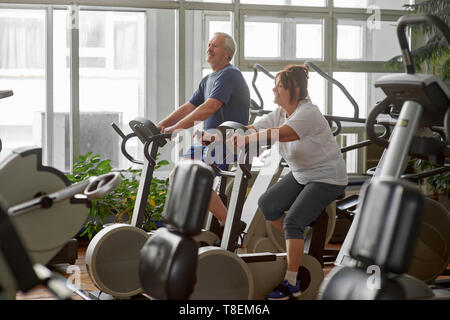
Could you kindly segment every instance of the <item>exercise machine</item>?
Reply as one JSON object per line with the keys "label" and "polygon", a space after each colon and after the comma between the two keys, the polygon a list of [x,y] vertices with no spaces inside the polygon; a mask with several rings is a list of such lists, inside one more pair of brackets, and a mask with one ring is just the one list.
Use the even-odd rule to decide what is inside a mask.
{"label": "exercise machine", "polygon": [[[220,247],[212,246],[202,246],[198,250],[195,284],[190,295],[190,299],[227,299],[244,300],[261,299],[282,281],[286,270],[286,253],[272,253],[268,252],[241,254],[235,252],[236,246],[236,233],[239,227],[248,184],[251,177],[251,156],[248,148],[243,148],[238,154],[238,164],[235,171],[224,173],[234,179],[232,192],[228,205],[228,211]],[[302,299],[311,299],[315,297],[323,277],[323,271],[320,259],[324,256],[322,251],[325,240],[326,229],[319,229],[319,225],[326,226],[327,217],[323,215],[314,224],[305,245],[305,252],[299,272],[302,279]],[[154,283],[158,279],[171,282],[168,272],[161,274],[159,265],[171,265],[176,257],[165,251],[166,250],[175,254],[175,249],[161,248],[162,252],[157,250],[152,236],[141,250],[141,263],[140,267],[141,283]],[[185,174],[178,177],[171,187],[180,189],[179,184],[189,185],[193,183],[186,178],[181,182],[181,176],[189,176]],[[159,297],[159,290],[155,295],[152,291],[153,285],[143,287],[145,291],[150,297]],[[186,209],[179,209],[181,213],[178,222],[183,222]],[[177,225],[176,230],[183,233],[183,225]],[[164,213],[169,216],[168,220],[176,212],[169,211]],[[166,205],[167,211],[171,208],[171,197]],[[226,127],[233,127],[230,123],[226,122]],[[155,261],[155,255],[160,256],[159,260]],[[195,237],[193,232],[190,236]]]}
{"label": "exercise machine", "polygon": [[[285,243],[283,235],[280,231],[274,228],[269,222],[265,222],[262,215],[259,211],[257,204],[259,197],[272,185],[277,182],[286,166],[283,160],[277,153],[270,150],[269,156],[266,158],[266,162],[255,179],[252,188],[248,194],[247,200],[244,205],[242,216],[243,221],[247,223],[246,235],[243,241],[239,252],[243,253],[272,251],[273,252],[285,252]],[[339,220],[345,223],[353,218],[350,211],[355,207],[355,195],[354,193],[358,191],[359,187],[368,177],[358,177],[350,179],[349,183],[354,190],[347,192],[345,196],[335,201],[326,208],[326,212],[328,216],[328,221],[326,229],[326,243],[328,243],[334,235]],[[338,136],[341,132],[342,126],[341,122],[364,124],[367,119],[359,118],[359,106],[350,94],[340,82],[326,74],[316,65],[311,61],[306,61],[305,64],[330,82],[336,85],[348,99],[353,107],[353,117],[342,117],[338,116],[324,115],[333,129],[333,135]],[[372,143],[370,140],[364,140],[355,144],[340,148],[343,153],[356,149],[364,147]],[[334,262],[337,252],[326,249],[324,260],[326,262]],[[253,69],[262,71],[266,75],[272,78],[274,76],[260,65],[255,65]],[[389,133],[389,127],[384,123],[378,123],[385,128],[383,137]],[[257,88],[253,87],[262,104],[262,99]],[[347,229],[341,231],[346,233]]]}
{"label": "exercise machine", "polygon": [[[118,223],[105,227],[92,238],[86,250],[86,265],[90,278],[99,290],[88,294],[94,299],[104,299],[129,298],[143,292],[138,278],[139,251],[150,236],[143,228],[143,224],[150,188],[159,148],[164,146],[172,134],[161,134],[152,121],[139,117],[130,121],[129,125],[132,131],[126,136],[116,124],[111,124],[115,131],[122,137],[121,150],[124,156],[133,163],[142,165],[142,171],[130,224]],[[136,136],[144,146],[144,160],[137,160],[130,155],[126,148],[127,142]]]}
{"label": "exercise machine", "polygon": [[47,288],[54,293],[57,298],[66,300],[70,299],[72,292],[66,288],[62,279],[41,264],[33,264],[16,230],[0,197],[0,224],[2,232],[0,234],[0,300],[15,300],[17,292],[26,292],[35,287],[42,284]]}
{"label": "exercise machine", "polygon": [[0,164],[0,194],[18,233],[33,262],[45,265],[62,249],[70,238],[77,234],[87,218],[88,213],[89,197],[95,199],[97,194],[105,194],[117,186],[119,177],[116,173],[104,176],[99,189],[91,194],[85,192],[82,196],[76,195],[85,189],[90,180],[77,184],[72,185],[64,174],[55,168],[42,165],[42,148],[27,147],[13,150]]}
{"label": "exercise machine", "polygon": [[196,282],[196,270],[198,262],[198,242],[193,238],[201,232],[206,215],[215,174],[211,167],[198,160],[186,160],[177,164],[174,170],[174,177],[171,185],[164,212],[164,227],[160,227],[147,241],[141,250],[141,258],[139,268],[139,278],[144,291],[150,294],[152,298],[161,299],[177,300],[188,299],[192,292]]}
{"label": "exercise machine", "polygon": [[[374,142],[382,143],[386,148],[374,178],[363,186],[356,216],[342,249],[346,260],[332,270],[321,288],[319,296],[323,299],[431,299],[450,298],[448,290],[430,288],[424,281],[414,276],[414,261],[424,257],[421,267],[443,270],[448,266],[450,254],[450,219],[449,212],[443,207],[436,206],[433,217],[427,221],[429,201],[413,184],[401,178],[409,155],[426,159],[443,167],[448,167],[445,158],[450,155],[449,137],[450,131],[450,91],[445,83],[435,76],[416,74],[405,33],[406,25],[432,22],[443,34],[450,44],[450,31],[447,25],[435,16],[403,16],[398,20],[397,33],[406,68],[406,74],[384,76],[376,81],[375,86],[381,88],[399,113],[396,125],[389,141],[380,140],[374,133],[372,121],[381,111],[375,106],[368,119],[367,128],[369,136]],[[431,129],[435,126],[441,127],[447,139],[437,139],[419,134],[426,128]],[[380,272],[374,287],[368,286],[371,274],[366,271],[371,266],[377,267]],[[420,255],[425,246],[425,255]]]}
{"label": "exercise machine", "polygon": [[4,260],[0,261],[0,283],[5,299],[14,299],[17,290],[27,290],[43,282],[59,296],[60,286],[45,266],[80,229],[87,218],[90,199],[97,199],[112,191],[119,184],[121,179],[119,173],[110,173],[71,185],[66,176],[56,168],[43,166],[41,161],[42,149],[38,148],[23,148],[14,150],[0,165],[0,184],[2,227],[1,242]]}

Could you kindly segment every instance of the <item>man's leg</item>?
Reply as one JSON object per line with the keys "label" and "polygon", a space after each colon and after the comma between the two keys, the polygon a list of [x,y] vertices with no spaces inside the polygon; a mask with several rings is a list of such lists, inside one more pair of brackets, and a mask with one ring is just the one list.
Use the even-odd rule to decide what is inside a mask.
{"label": "man's leg", "polygon": [[227,213],[227,208],[226,208],[218,194],[213,190],[211,193],[209,205],[208,209],[219,221],[222,226],[225,222]]}
{"label": "man's leg", "polygon": [[[225,222],[227,213],[227,209],[218,195],[213,189],[211,192],[209,205],[208,208],[211,213],[216,217],[222,226]],[[206,148],[205,146],[197,145],[193,145],[184,155],[180,160],[180,161],[184,160],[193,159],[199,160],[205,162],[204,156]],[[173,178],[173,170],[169,177],[169,183],[170,185]]]}

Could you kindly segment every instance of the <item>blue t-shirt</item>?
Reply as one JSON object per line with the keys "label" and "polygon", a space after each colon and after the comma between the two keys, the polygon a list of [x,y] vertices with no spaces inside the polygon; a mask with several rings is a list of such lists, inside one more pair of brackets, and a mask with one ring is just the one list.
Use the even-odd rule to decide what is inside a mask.
{"label": "blue t-shirt", "polygon": [[250,94],[249,89],[239,69],[229,63],[226,67],[204,77],[200,83],[199,87],[195,92],[189,102],[197,107],[203,103],[209,98],[215,98],[224,104],[214,114],[204,121],[204,130],[216,128],[225,121],[235,121],[245,125],[248,124],[250,100]]}

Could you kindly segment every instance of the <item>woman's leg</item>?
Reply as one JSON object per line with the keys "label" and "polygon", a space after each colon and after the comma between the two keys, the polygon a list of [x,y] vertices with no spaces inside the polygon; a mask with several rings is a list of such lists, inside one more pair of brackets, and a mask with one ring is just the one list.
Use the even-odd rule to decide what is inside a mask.
{"label": "woman's leg", "polygon": [[313,182],[306,185],[296,199],[290,208],[284,220],[283,228],[285,231],[285,235],[287,251],[288,271],[296,271],[300,267],[303,254],[304,242],[304,234],[306,227],[316,220],[323,210],[345,190],[345,186],[340,186],[317,182]]}
{"label": "woman's leg", "polygon": [[304,248],[304,240],[302,239],[286,239],[287,265],[287,271],[293,272],[297,273],[299,268],[301,264]]}
{"label": "woman's leg", "polygon": [[297,183],[291,171],[286,176],[269,188],[258,200],[258,205],[261,212],[264,216],[265,220],[270,222],[278,229],[283,232],[284,232],[283,228],[284,212],[290,208],[302,190],[304,186]]}

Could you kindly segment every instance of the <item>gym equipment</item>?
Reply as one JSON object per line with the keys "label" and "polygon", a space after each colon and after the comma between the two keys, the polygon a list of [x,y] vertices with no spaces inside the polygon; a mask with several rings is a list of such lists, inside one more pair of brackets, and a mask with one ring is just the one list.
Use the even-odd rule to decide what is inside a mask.
{"label": "gym equipment", "polygon": [[[42,149],[32,147],[13,150],[0,164],[0,193],[11,217],[13,223],[31,259],[35,263],[46,265],[79,230],[86,220],[88,213],[87,207],[89,203],[88,199],[103,195],[115,188],[121,179],[116,173],[99,177],[95,185],[92,180],[71,185],[66,176],[55,168],[42,165]],[[86,186],[90,186],[90,190],[85,190]],[[84,195],[78,196],[84,190]]]}
{"label": "gym equipment", "polygon": [[[261,168],[261,174],[257,174],[244,206],[242,220],[247,223],[246,235],[239,250],[240,253],[261,252],[285,252],[285,243],[283,235],[280,231],[274,228],[269,222],[265,222],[262,215],[259,211],[257,204],[259,197],[273,184],[277,182],[286,166],[280,156],[271,150],[267,160],[267,164]],[[345,223],[351,219],[349,212],[354,206],[354,190],[346,194],[347,198],[338,199],[326,208],[326,212],[329,217],[327,230],[326,243],[330,242],[335,230],[339,226],[335,225],[342,220]],[[333,131],[334,137],[341,133],[342,126],[340,122],[365,123],[366,119],[359,118],[359,106],[341,83],[329,76],[318,67],[311,61],[306,61],[305,64],[326,79],[340,88],[351,103],[354,109],[353,117],[344,117],[325,115],[324,116],[329,122],[330,127],[336,127]],[[364,147],[372,143],[369,139],[353,145],[347,146],[340,149],[344,153],[359,148]],[[325,250],[325,262],[333,262],[337,254],[334,250]],[[360,186],[368,177],[355,177],[349,180],[349,185]],[[275,77],[267,71],[263,66],[257,64],[254,66],[255,74],[258,70],[273,79]],[[379,122],[385,129],[383,137],[390,132],[386,123]],[[256,86],[253,86],[262,106],[263,101],[259,92]],[[341,232],[345,234],[348,228]]]}
{"label": "gym equipment", "polygon": [[[220,247],[204,246],[199,248],[196,275],[196,282],[189,299],[234,299],[238,300],[261,299],[282,281],[286,270],[286,253],[272,253],[268,252],[260,253],[238,254],[234,253],[235,247],[236,232],[239,226],[248,182],[251,176],[250,170],[252,158],[249,154],[248,147],[238,153],[239,164],[234,172],[225,173],[234,178],[233,188],[228,206],[228,211],[222,241]],[[302,294],[301,299],[311,299],[315,297],[323,277],[322,265],[319,259],[322,259],[326,226],[328,219],[326,214],[317,219],[305,242],[305,252],[299,272],[302,279]],[[156,249],[147,248],[147,243],[141,251],[141,282],[155,283],[150,279],[163,279],[164,283],[169,283],[167,271],[163,274],[159,265],[172,265],[177,258],[165,253],[161,253],[161,259],[155,259]],[[145,290],[148,295],[154,296],[151,284]],[[165,296],[158,290],[155,296],[169,298],[169,294]],[[179,232],[183,228],[182,224],[177,226]],[[227,127],[233,127],[231,123],[226,121]],[[190,185],[191,181],[183,180],[185,184]],[[182,222],[184,218],[180,217],[177,221]],[[184,294],[191,290],[183,290]],[[181,183],[176,181],[176,187]],[[238,128],[238,124],[233,128]]]}
{"label": "gym equipment", "polygon": [[249,125],[253,124],[256,119],[256,117],[261,116],[262,116],[271,112],[270,110],[265,110],[264,107],[264,102],[260,93],[256,85],[257,78],[258,76],[258,72],[261,72],[267,76],[273,79],[273,75],[262,66],[259,64],[254,64],[253,67],[254,74],[253,75],[252,82],[252,86],[258,98],[259,102],[259,104],[252,99],[251,98],[250,108],[250,112]]}
{"label": "gym equipment", "polygon": [[[0,99],[2,99],[13,95],[13,91],[11,90],[1,90],[0,93]],[[2,142],[0,138],[0,152],[2,149]]]}
{"label": "gym equipment", "polygon": [[201,232],[202,227],[207,211],[214,178],[214,173],[211,167],[198,160],[186,160],[179,163],[175,168],[173,181],[171,185],[163,216],[164,226],[159,228],[147,241],[140,252],[141,260],[139,268],[139,278],[144,291],[157,299],[188,299],[192,292],[196,281],[196,272],[198,256],[198,242],[192,237]]}
{"label": "gym equipment", "polygon": [[[375,86],[381,88],[399,112],[397,123],[389,141],[384,141],[373,137],[373,121],[368,121],[367,128],[370,137],[377,143],[383,143],[386,149],[380,161],[380,169],[372,180],[364,185],[357,210],[358,214],[344,243],[349,259],[343,264],[332,270],[321,288],[320,298],[328,299],[450,299],[450,294],[448,290],[430,288],[426,284],[410,274],[418,251],[422,249],[421,240],[426,247],[429,261],[422,268],[435,263],[443,269],[449,264],[450,222],[449,212],[443,206],[433,211],[439,219],[423,224],[428,201],[411,182],[400,179],[409,154],[421,157],[445,167],[445,157],[450,156],[450,146],[447,139],[436,140],[431,137],[417,135],[419,129],[436,126],[444,126],[448,138],[449,129],[447,121],[450,111],[450,91],[444,82],[435,76],[415,74],[411,55],[405,33],[406,26],[410,24],[431,23],[440,29],[450,44],[450,28],[438,18],[432,15],[418,16],[402,16],[398,21],[397,32],[406,68],[407,74],[384,76],[376,81]],[[376,287],[372,288],[367,285],[372,273],[366,273],[368,266],[377,266],[380,271]],[[376,116],[381,111],[374,107],[368,120]]]}
{"label": "gym equipment", "polygon": [[[55,277],[44,267],[55,254],[59,252],[68,240],[78,232],[87,218],[88,212],[89,199],[100,198],[114,189],[120,182],[120,175],[116,173],[110,173],[71,185],[66,176],[56,168],[43,166],[41,161],[42,149],[38,148],[24,148],[14,150],[0,165],[0,193],[1,197],[0,206],[2,224],[1,241],[4,261],[0,261],[0,282],[6,299],[14,299],[17,290],[27,290],[43,282],[58,295],[60,285],[54,281]],[[68,298],[66,294],[61,293],[64,298]]]}
{"label": "gym equipment", "polygon": [[50,290],[60,299],[70,299],[72,292],[65,287],[62,280],[41,264],[33,264],[25,249],[21,240],[6,210],[0,196],[0,226],[2,231],[0,234],[0,300],[14,300],[18,291],[26,292],[38,285],[43,284]]}
{"label": "gym equipment", "polygon": [[[112,124],[115,131],[122,137],[121,150],[124,156],[132,162],[143,166],[133,212],[130,224],[117,223],[104,228],[94,236],[90,242],[86,251],[86,265],[90,278],[100,291],[89,292],[90,296],[95,299],[128,298],[140,294],[142,290],[138,276],[139,252],[150,235],[142,227],[157,155],[158,149],[164,146],[172,134],[161,134],[152,122],[144,118],[138,117],[131,121],[129,125],[132,131],[129,135],[125,135],[116,124]],[[126,144],[132,137],[137,137],[144,145],[144,153],[145,157],[143,161],[134,159],[126,150]]]}
{"label": "gym equipment", "polygon": [[[342,243],[352,223],[354,215],[354,211],[358,202],[358,193],[361,186],[365,181],[371,177],[370,170],[364,175],[353,175],[349,176],[348,187],[344,198],[335,201],[336,211],[333,233],[328,242],[333,243]],[[314,61],[308,60],[304,64],[316,72],[326,80],[339,88],[344,95],[349,101],[353,107],[353,117],[346,117],[323,115],[329,122],[330,127],[337,126],[333,133],[336,136],[341,132],[342,126],[341,122],[352,123],[356,123],[364,124],[367,120],[359,117],[359,107],[357,103],[342,83],[330,76],[318,67]],[[342,153],[368,146],[374,142],[368,139],[352,145],[341,148]],[[388,122],[381,121],[377,121],[376,124],[383,127],[384,131],[380,137],[381,138],[389,137],[391,130]],[[334,251],[328,251],[327,261],[333,263],[338,253]],[[381,105],[385,105],[388,100],[381,102]]]}
{"label": "gym equipment", "polygon": [[[213,163],[212,152],[216,147],[222,148],[224,141],[230,138],[236,130],[241,130],[242,133],[247,134],[248,132],[245,126],[240,123],[232,121],[226,121],[217,127],[216,129],[220,135],[221,140],[210,143],[206,142],[208,146],[205,160],[211,167],[218,177],[220,182],[217,188],[219,190],[218,194],[225,206],[229,207],[227,189],[230,185],[228,179],[236,176],[235,172],[228,170],[229,166],[228,164],[226,170],[221,170],[218,166]],[[241,235],[239,230],[241,221],[239,220],[231,222],[231,229],[227,227],[227,222],[223,229],[223,235],[219,228],[219,224],[212,214],[209,214],[205,224],[205,230],[195,237],[203,245],[205,245],[205,241],[202,239],[208,234],[208,230],[220,236],[218,240],[223,248],[230,251],[234,251],[238,246],[238,239]],[[238,162],[249,162],[245,159],[237,159],[237,165],[244,171],[249,180],[253,174],[249,170],[248,166]],[[260,150],[251,150],[252,152],[247,154],[247,157],[259,156]],[[242,190],[237,190],[231,188],[230,192],[240,192],[245,194],[248,183],[247,184]],[[242,211],[242,202],[237,210]],[[210,242],[209,245],[217,244],[217,242]],[[232,188],[235,183],[231,183]]]}

